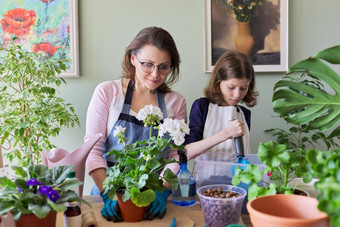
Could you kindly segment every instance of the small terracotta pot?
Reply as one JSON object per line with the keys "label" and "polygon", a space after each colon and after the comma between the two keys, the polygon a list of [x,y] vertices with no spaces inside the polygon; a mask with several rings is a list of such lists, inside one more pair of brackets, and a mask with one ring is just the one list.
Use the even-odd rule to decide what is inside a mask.
{"label": "small terracotta pot", "polygon": [[262,226],[271,227],[330,227],[329,220],[326,213],[322,212],[317,208],[318,202],[315,198],[304,196],[296,195],[292,195],[279,194],[273,195],[259,197],[251,201],[247,204],[247,208],[250,216],[250,219],[254,227],[264,227]]}
{"label": "small terracotta pot", "polygon": [[125,202],[122,201],[123,194],[116,193],[117,197],[118,205],[120,209],[120,215],[122,218],[124,222],[136,222],[144,219],[144,216],[143,218],[146,208],[144,207],[139,207],[134,204],[131,199],[130,199]]}
{"label": "small terracotta pot", "polygon": [[56,217],[57,213],[55,211],[51,211],[45,218],[40,219],[36,216],[34,214],[26,215],[21,215],[20,219],[16,221],[15,222],[15,226],[18,227],[47,227],[45,226],[51,227],[55,227],[56,225]]}

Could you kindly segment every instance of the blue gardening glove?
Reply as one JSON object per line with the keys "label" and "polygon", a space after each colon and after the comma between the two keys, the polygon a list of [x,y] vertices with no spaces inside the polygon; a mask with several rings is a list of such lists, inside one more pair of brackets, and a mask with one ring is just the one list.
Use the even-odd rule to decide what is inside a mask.
{"label": "blue gardening glove", "polygon": [[100,193],[101,198],[102,197],[104,204],[104,206],[101,211],[102,216],[108,221],[119,222],[123,221],[122,220],[121,216],[118,214],[120,213],[119,208],[117,201],[117,200],[112,201],[108,196],[108,193],[104,194],[104,191]]}
{"label": "blue gardening glove", "polygon": [[164,186],[164,190],[161,192],[159,192],[155,191],[156,197],[155,199],[146,209],[144,216],[145,219],[152,220],[157,214],[160,219],[162,219],[163,218],[166,212],[166,202],[170,194],[170,191],[166,188]]}

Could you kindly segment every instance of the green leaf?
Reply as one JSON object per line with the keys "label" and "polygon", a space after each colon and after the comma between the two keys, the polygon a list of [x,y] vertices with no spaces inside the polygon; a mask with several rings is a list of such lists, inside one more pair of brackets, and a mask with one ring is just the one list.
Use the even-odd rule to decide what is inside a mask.
{"label": "green leaf", "polygon": [[[335,46],[320,52],[313,57],[299,62],[292,66],[287,74],[278,82],[274,85],[273,103],[274,111],[278,113],[288,122],[296,125],[301,124],[307,124],[307,129],[317,129],[325,131],[335,128],[329,135],[329,138],[340,135],[340,127],[338,124],[340,121],[340,77],[332,68],[322,61],[323,60],[336,64],[340,64],[339,57],[339,46]],[[319,81],[326,84],[331,88],[329,92],[314,86],[301,83],[301,79],[305,76],[308,77],[309,81],[315,82]],[[297,80],[292,80],[292,75],[297,77]]]}
{"label": "green leaf", "polygon": [[252,164],[247,166],[245,170],[242,170],[238,165],[236,168],[234,175],[232,179],[232,184],[234,185],[238,185],[242,182],[248,184],[251,182],[257,183],[261,181],[262,177],[262,174],[258,165],[254,165]]}
{"label": "green leaf", "polygon": [[[133,188],[135,187],[131,187],[130,190],[129,192],[129,190],[125,190],[122,198],[123,202],[125,202],[131,198],[131,196],[130,192],[132,188]],[[137,189],[138,191],[140,190],[138,189]]]}
{"label": "green leaf", "polygon": [[285,151],[286,149],[286,145],[278,144],[272,141],[268,141],[270,142],[264,143],[260,142],[258,152],[258,156],[262,163],[268,166],[276,167],[280,165],[281,163],[285,163],[289,162],[290,156],[289,152]]}
{"label": "green leaf", "polygon": [[16,207],[15,204],[15,202],[13,201],[8,201],[1,199],[0,200],[0,215],[4,215],[8,212],[12,210]]}
{"label": "green leaf", "polygon": [[63,190],[65,191],[70,190],[71,190],[75,187],[77,187],[83,184],[83,182],[77,179],[67,179],[61,183],[58,187]]}
{"label": "green leaf", "polygon": [[24,169],[23,167],[19,166],[14,166],[10,167],[15,171],[15,174],[20,176],[24,178],[27,177],[27,173]]}
{"label": "green leaf", "polygon": [[20,210],[16,213],[14,213],[13,219],[15,220],[19,220],[21,216],[22,212],[21,214]]}
{"label": "green leaf", "polygon": [[53,202],[49,200],[47,200],[47,202],[51,207],[54,211],[58,212],[62,212],[66,211],[67,208],[66,205],[62,204],[58,204]]}
{"label": "green leaf", "polygon": [[22,179],[15,179],[15,183],[16,187],[18,187],[22,189],[28,188],[26,180]]}
{"label": "green leaf", "polygon": [[153,159],[148,161],[148,165],[150,169],[156,169],[161,166],[161,164],[159,160],[157,159]]}
{"label": "green leaf", "polygon": [[16,185],[9,179],[5,176],[4,177],[0,177],[0,185],[3,187],[7,186],[12,188],[16,188]]}
{"label": "green leaf", "polygon": [[171,186],[172,187],[176,190],[178,185],[178,179],[176,175],[169,169],[166,169],[164,172],[163,176],[162,176],[164,180],[168,182]]}
{"label": "green leaf", "polygon": [[260,187],[255,183],[251,183],[248,189],[248,201],[250,201],[256,198],[258,194],[258,191]]}
{"label": "green leaf", "polygon": [[149,205],[149,204],[155,200],[156,196],[155,192],[153,190],[149,189],[142,192],[140,192],[140,190],[136,188],[132,187],[130,191],[131,193],[131,199],[134,204],[139,207],[145,207]]}
{"label": "green leaf", "polygon": [[59,184],[63,182],[67,177],[70,171],[72,171],[73,167],[71,166],[57,166],[52,169],[49,170],[52,171],[52,177],[54,184]]}
{"label": "green leaf", "polygon": [[146,182],[146,180],[149,178],[148,174],[143,174],[140,178],[138,184],[138,188],[143,188],[145,186]]}
{"label": "green leaf", "polygon": [[28,203],[28,209],[39,218],[44,218],[48,215],[51,210],[50,206],[46,205],[48,204],[44,205],[40,206],[40,205],[30,203],[29,205]]}
{"label": "green leaf", "polygon": [[319,58],[327,61],[333,64],[340,64],[340,45],[337,45],[319,52],[313,57],[318,58]]}

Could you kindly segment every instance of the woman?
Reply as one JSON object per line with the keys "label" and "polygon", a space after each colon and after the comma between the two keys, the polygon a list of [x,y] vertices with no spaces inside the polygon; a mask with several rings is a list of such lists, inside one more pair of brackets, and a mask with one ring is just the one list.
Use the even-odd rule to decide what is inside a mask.
{"label": "woman", "polygon": [[[106,157],[105,154],[113,149],[119,150],[119,146],[112,133],[116,126],[127,127],[126,135],[131,143],[139,140],[148,139],[149,132],[144,130],[143,124],[139,124],[135,117],[139,110],[146,105],[150,105],[158,106],[162,111],[165,118],[182,119],[186,120],[186,102],[182,95],[171,90],[170,86],[174,84],[179,78],[179,70],[180,58],[174,41],[172,37],[168,32],[161,28],[155,27],[148,27],[141,30],[126,49],[125,55],[122,66],[123,68],[123,75],[121,79],[117,80],[104,82],[98,85],[89,104],[86,123],[86,140],[96,133],[100,132],[107,137],[98,142],[89,155],[87,161],[87,166],[89,174],[93,179],[97,187],[92,190],[91,194],[101,194],[105,205],[101,212],[104,217],[108,220],[117,221],[121,221],[119,214],[119,208],[116,201],[111,201],[106,193],[104,195],[103,182],[106,177],[106,170],[108,166],[114,165],[114,159],[110,156]],[[161,193],[156,192],[156,199],[150,208],[146,213],[145,218],[151,219],[157,214],[161,219],[166,211],[164,202],[169,196],[169,190],[166,189]],[[165,185],[169,189],[169,185]]]}

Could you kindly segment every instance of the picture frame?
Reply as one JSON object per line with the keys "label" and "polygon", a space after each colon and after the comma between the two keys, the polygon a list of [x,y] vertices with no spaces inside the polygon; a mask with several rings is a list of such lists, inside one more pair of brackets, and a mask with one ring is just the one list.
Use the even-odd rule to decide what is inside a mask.
{"label": "picture frame", "polygon": [[[248,29],[253,37],[253,46],[243,52],[249,56],[253,64],[255,72],[279,72],[288,70],[288,0],[263,0],[262,4],[257,6],[256,13],[248,24]],[[244,26],[245,22],[239,22],[240,18],[237,18],[236,14],[231,10],[230,5],[226,4],[227,0],[222,1],[210,0],[205,0],[205,59],[205,73],[211,73],[216,62],[223,53],[228,50],[235,50],[241,52],[248,44],[241,46],[236,40],[241,26]],[[238,1],[227,1],[230,3],[236,4]]]}
{"label": "picture frame", "polygon": [[19,1],[15,0],[0,0],[0,45],[8,45],[14,35],[19,38],[14,42],[19,44],[24,48],[30,51],[37,52],[41,52],[45,53],[47,57],[59,59],[66,58],[72,60],[67,66],[66,71],[58,75],[61,77],[79,77],[79,55],[78,32],[78,0],[23,0]]}

